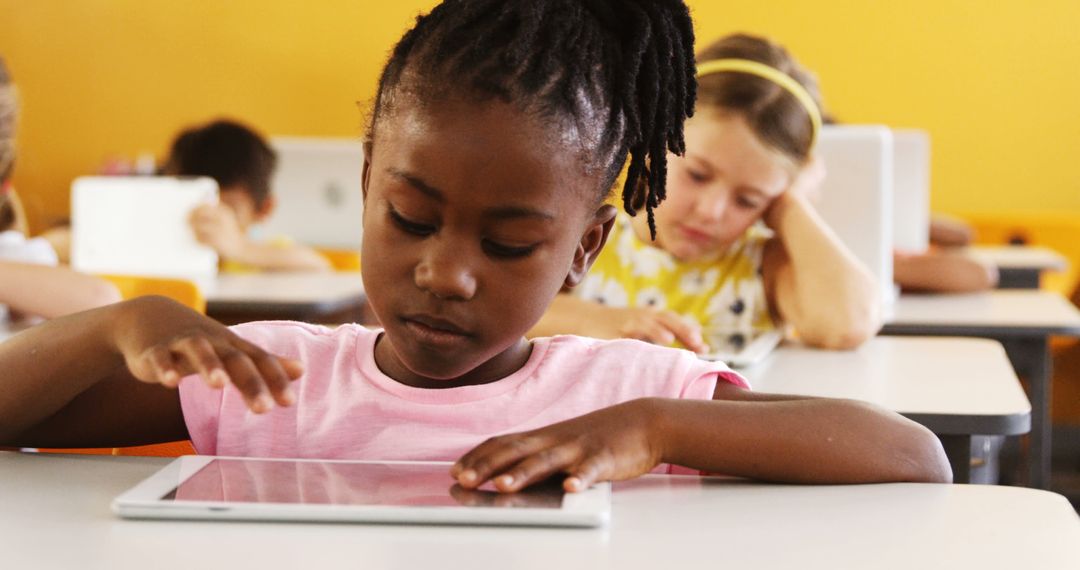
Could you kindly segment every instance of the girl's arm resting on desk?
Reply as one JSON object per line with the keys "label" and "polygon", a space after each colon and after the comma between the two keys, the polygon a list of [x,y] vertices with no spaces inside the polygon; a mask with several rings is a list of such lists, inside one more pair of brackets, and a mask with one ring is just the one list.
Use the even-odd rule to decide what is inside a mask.
{"label": "girl's arm resting on desk", "polygon": [[0,444],[22,447],[115,447],[184,439],[187,435],[177,391],[162,388],[175,388],[182,377],[195,373],[211,386],[219,388],[230,382],[243,394],[250,408],[257,413],[268,410],[273,404],[288,405],[293,401],[288,382],[301,374],[299,363],[267,354],[217,322],[163,297],[146,297],[49,321],[0,343]]}
{"label": "girl's arm resting on desk", "polygon": [[671,311],[648,307],[613,307],[578,298],[568,294],[558,294],[541,319],[529,332],[527,336],[532,338],[565,334],[572,334],[603,339],[631,338],[665,346],[670,345],[677,341],[691,350],[704,353],[708,348],[703,339],[700,324]]}
{"label": "girl's arm resting on desk", "polygon": [[879,291],[874,278],[845,247],[814,210],[807,199],[790,190],[776,199],[765,220],[778,234],[766,247],[763,262],[763,272],[768,299],[782,321],[792,324],[804,342],[813,346],[835,349],[854,348],[878,332],[881,324]]}
{"label": "girl's arm resting on desk", "polygon": [[924,253],[914,254],[893,254],[893,268],[894,280],[904,290],[930,292],[973,292],[989,290],[997,286],[999,278],[997,267],[983,263],[961,252],[933,250]]}
{"label": "girl's arm resting on desk", "polygon": [[47,318],[53,318],[121,301],[120,294],[113,285],[102,279],[65,268],[23,263],[0,261],[0,302],[19,312]]}
{"label": "girl's arm resting on desk", "polygon": [[500,491],[511,492],[559,473],[571,475],[564,484],[569,491],[580,491],[597,481],[629,479],[644,474],[662,462],[705,471],[778,482],[844,484],[886,482],[951,482],[951,470],[938,439],[923,427],[900,416],[867,404],[844,400],[819,399],[757,394],[729,385],[719,385],[713,401],[654,399],[634,400],[530,432],[502,436],[488,440],[461,458],[450,471],[463,487],[473,488],[490,479]]}
{"label": "girl's arm resting on desk", "polygon": [[258,242],[250,239],[240,227],[232,209],[222,204],[211,205],[207,204],[192,210],[189,221],[197,239],[201,242],[213,248],[223,259],[269,271],[329,271],[332,267],[327,259],[312,249],[292,243],[279,244]]}
{"label": "girl's arm resting on desk", "polygon": [[224,255],[225,259],[271,271],[295,271],[322,272],[331,270],[330,262],[326,258],[310,248],[295,244],[282,245],[252,241],[245,241],[242,247],[231,255]]}

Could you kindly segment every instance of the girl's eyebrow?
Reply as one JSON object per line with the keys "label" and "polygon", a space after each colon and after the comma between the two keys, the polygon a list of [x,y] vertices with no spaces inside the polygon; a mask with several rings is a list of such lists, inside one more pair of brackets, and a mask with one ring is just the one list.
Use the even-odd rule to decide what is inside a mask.
{"label": "girl's eyebrow", "polygon": [[429,185],[417,176],[401,171],[391,167],[385,170],[389,174],[404,181],[428,197],[440,203],[445,203],[445,198],[443,193],[434,187]]}
{"label": "girl's eyebrow", "polygon": [[[483,210],[485,217],[502,219],[515,218],[538,218],[547,221],[553,221],[557,218],[554,214],[523,206],[501,206]],[[445,195],[436,188],[428,184],[418,177],[409,173],[390,167],[386,171],[391,175],[402,180],[423,194],[441,204],[445,203]]]}
{"label": "girl's eyebrow", "polygon": [[756,187],[750,186],[739,186],[736,190],[748,193],[755,194],[764,199],[771,199],[773,196],[763,190]]}

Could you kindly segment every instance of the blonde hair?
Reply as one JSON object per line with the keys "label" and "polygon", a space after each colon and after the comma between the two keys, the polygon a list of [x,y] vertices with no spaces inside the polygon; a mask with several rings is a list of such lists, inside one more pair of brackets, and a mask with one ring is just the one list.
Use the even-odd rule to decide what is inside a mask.
{"label": "blonde hair", "polygon": [[0,57],[0,232],[9,229],[15,224],[16,219],[14,206],[13,202],[6,193],[8,182],[12,174],[16,154],[15,141],[15,135],[18,110],[18,100],[16,91],[2,57]]}
{"label": "blonde hair", "polygon": [[[764,77],[748,73],[726,72],[703,75],[699,79],[697,107],[698,111],[710,108],[725,114],[733,114],[743,118],[762,142],[778,151],[797,165],[804,165],[810,157],[815,137],[815,123],[806,106],[788,89]],[[743,34],[735,34],[723,38],[706,47],[697,54],[697,62],[727,59],[736,59],[754,61],[776,69],[795,80],[809,95],[821,114],[825,114],[817,81],[813,74],[799,64],[784,47],[764,38]]]}

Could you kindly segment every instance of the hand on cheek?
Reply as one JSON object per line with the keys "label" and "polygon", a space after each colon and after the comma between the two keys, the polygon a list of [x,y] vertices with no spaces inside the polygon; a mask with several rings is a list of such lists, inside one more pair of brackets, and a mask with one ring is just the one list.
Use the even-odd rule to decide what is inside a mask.
{"label": "hand on cheek", "polygon": [[213,248],[224,257],[237,257],[245,242],[245,237],[234,212],[227,206],[223,204],[211,205],[207,204],[193,210],[189,219],[193,231],[198,241]]}

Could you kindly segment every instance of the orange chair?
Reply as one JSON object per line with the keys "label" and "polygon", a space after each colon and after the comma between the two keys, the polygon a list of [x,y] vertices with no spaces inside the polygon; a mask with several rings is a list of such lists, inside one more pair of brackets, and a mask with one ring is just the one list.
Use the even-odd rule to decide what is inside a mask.
{"label": "orange chair", "polygon": [[360,271],[361,267],[359,251],[345,249],[319,248],[316,251],[327,259],[331,264],[335,271],[342,272]]}
{"label": "orange chair", "polygon": [[[101,277],[114,284],[124,300],[147,295],[159,295],[171,298],[205,315],[206,307],[205,299],[195,284],[186,280],[125,275],[102,275]],[[121,448],[38,449],[42,452],[111,455],[129,455],[171,457],[194,454],[195,450],[188,440],[169,443]]]}
{"label": "orange chair", "polygon": [[206,310],[206,301],[199,289],[193,282],[179,279],[148,277],[125,275],[100,275],[117,287],[123,299],[129,299],[141,296],[154,295],[165,296],[199,312],[205,314]]}

